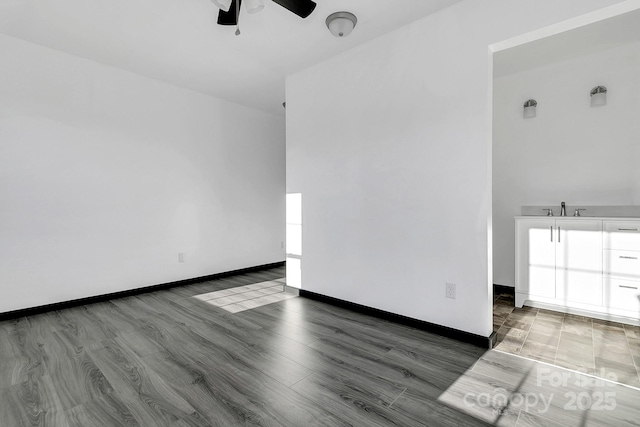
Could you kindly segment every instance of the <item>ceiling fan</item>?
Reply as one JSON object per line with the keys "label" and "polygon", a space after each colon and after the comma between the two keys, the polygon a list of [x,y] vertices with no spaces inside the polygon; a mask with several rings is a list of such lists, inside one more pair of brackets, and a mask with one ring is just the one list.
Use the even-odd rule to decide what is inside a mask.
{"label": "ceiling fan", "polygon": [[[238,20],[240,7],[243,0],[212,0],[213,3],[220,8],[217,23],[220,25],[230,25],[228,26],[238,25]],[[310,15],[316,7],[316,3],[311,0],[273,0],[273,2],[278,4],[293,13],[304,19]],[[254,0],[248,0],[247,4],[249,13],[254,13],[260,10],[264,7],[262,3]]]}

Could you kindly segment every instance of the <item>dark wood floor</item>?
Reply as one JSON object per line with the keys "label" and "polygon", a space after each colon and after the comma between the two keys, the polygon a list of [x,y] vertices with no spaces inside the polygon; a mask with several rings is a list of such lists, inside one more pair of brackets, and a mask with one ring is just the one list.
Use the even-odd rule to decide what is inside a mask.
{"label": "dark wood floor", "polygon": [[[640,391],[612,383],[594,383],[593,378],[497,351],[486,351],[472,346],[307,299],[297,297],[233,313],[194,296],[284,277],[284,269],[273,269],[229,278],[0,322],[0,426],[226,426],[371,426],[576,425],[640,425]],[[607,407],[596,399],[607,391]]]}

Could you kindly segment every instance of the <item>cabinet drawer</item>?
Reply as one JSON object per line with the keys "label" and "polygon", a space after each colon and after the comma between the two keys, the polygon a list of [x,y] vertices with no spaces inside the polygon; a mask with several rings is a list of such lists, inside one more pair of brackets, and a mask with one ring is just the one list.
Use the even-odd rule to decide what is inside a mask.
{"label": "cabinet drawer", "polygon": [[608,250],[603,250],[603,269],[605,276],[615,276],[622,279],[631,280],[636,280],[640,281],[640,252],[630,251]]}
{"label": "cabinet drawer", "polygon": [[604,282],[604,301],[606,306],[619,309],[634,311],[636,316],[640,316],[640,282],[636,281],[623,280],[611,278],[606,278]]}
{"label": "cabinet drawer", "polygon": [[603,239],[603,246],[605,249],[624,250],[631,250],[640,251],[640,221],[605,221],[603,225],[604,234]]}

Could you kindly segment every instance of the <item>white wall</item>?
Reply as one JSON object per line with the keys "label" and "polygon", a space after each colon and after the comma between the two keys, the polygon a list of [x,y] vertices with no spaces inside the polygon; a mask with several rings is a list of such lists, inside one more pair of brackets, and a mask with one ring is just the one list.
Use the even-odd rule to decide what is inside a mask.
{"label": "white wall", "polygon": [[[562,200],[572,207],[606,205],[630,205],[640,203],[640,180],[637,172],[640,161],[640,149],[637,142],[640,131],[640,102],[640,44],[635,43],[497,78],[494,82],[493,173],[494,282],[503,285],[514,286],[514,253],[515,237],[513,217],[521,214],[521,206],[554,205],[558,216]],[[598,84],[608,87],[607,106],[591,109],[589,91]],[[536,119],[522,119],[522,105],[528,98],[535,98],[538,102]]]}
{"label": "white wall", "polygon": [[[303,194],[303,240],[302,285],[303,289],[489,337],[491,330],[491,180],[491,77],[490,44],[617,2],[600,0],[528,1],[498,0],[467,0],[287,78],[287,192]],[[445,299],[445,282],[457,283],[457,300]]]}
{"label": "white wall", "polygon": [[[285,260],[283,252],[285,203],[284,119],[5,36],[0,37],[0,312],[7,311],[185,279]],[[178,252],[185,252],[186,263],[178,263]]]}

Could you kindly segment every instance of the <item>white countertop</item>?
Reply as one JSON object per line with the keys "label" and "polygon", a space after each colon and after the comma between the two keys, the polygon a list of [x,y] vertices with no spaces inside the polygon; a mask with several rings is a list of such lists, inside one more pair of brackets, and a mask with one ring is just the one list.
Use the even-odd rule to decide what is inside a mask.
{"label": "white countertop", "polygon": [[584,215],[577,217],[572,215],[570,216],[558,216],[560,215],[549,216],[545,214],[540,215],[531,215],[515,216],[514,219],[540,219],[545,218],[549,219],[572,220],[594,220],[621,221],[640,221],[640,217],[613,217],[609,216],[605,217],[601,216],[588,216]]}

